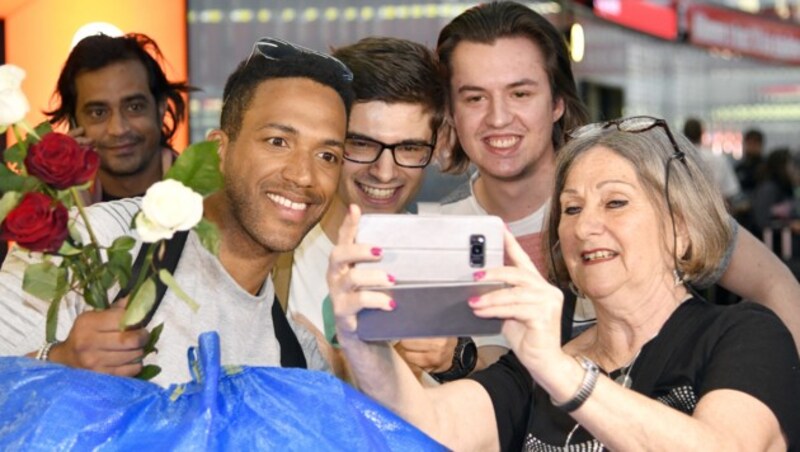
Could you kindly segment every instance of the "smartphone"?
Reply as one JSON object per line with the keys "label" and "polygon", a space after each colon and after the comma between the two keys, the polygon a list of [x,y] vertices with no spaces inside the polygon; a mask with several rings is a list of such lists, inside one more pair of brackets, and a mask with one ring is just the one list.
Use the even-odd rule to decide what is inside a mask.
{"label": "smartphone", "polygon": [[361,218],[355,242],[378,246],[382,251],[382,258],[379,262],[359,263],[358,266],[383,269],[393,276],[398,284],[442,282],[472,282],[474,272],[503,265],[503,232],[505,228],[501,218],[493,216],[421,215],[401,214],[364,214]]}
{"label": "smartphone", "polygon": [[472,216],[385,214],[364,214],[360,222],[355,242],[373,245],[382,248],[381,260],[377,262],[359,263],[359,267],[380,268],[395,277],[395,285],[388,288],[364,288],[390,294],[397,306],[393,311],[363,310],[358,314],[357,333],[362,340],[387,340],[417,337],[499,335],[502,324],[502,320],[479,318],[474,315],[467,301],[471,297],[480,296],[503,287],[502,283],[474,281],[473,272],[503,265],[503,232],[505,228],[501,218],[494,216]]}

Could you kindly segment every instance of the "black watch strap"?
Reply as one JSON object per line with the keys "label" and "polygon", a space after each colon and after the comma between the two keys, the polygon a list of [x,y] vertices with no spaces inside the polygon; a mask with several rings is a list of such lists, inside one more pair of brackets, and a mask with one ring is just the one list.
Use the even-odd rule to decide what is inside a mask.
{"label": "black watch strap", "polygon": [[430,373],[431,377],[440,383],[451,381],[466,377],[474,370],[477,363],[477,349],[476,345],[471,337],[459,337],[454,352],[452,366],[447,371],[436,373]]}

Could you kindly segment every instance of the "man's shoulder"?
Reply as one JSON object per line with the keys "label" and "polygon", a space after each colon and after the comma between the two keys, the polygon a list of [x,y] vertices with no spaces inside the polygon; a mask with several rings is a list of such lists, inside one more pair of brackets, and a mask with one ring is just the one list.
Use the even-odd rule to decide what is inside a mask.
{"label": "man's shoulder", "polygon": [[455,204],[465,200],[472,196],[471,187],[471,180],[467,180],[458,186],[452,191],[441,199],[440,204],[444,205]]}
{"label": "man's shoulder", "polygon": [[141,198],[127,198],[119,200],[94,204],[86,208],[86,213],[93,231],[99,235],[98,240],[102,237],[108,237],[112,239],[122,235],[127,235],[131,233],[133,229],[132,224],[134,218],[141,208]]}

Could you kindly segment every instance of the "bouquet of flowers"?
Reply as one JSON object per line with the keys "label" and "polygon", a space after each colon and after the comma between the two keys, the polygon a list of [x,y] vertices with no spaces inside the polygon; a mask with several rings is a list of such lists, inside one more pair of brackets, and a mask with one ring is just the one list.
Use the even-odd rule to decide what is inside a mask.
{"label": "bouquet of flowers", "polygon": [[[216,191],[222,183],[215,142],[196,143],[182,152],[163,180],[150,187],[143,198],[141,211],[134,218],[134,228],[141,242],[152,243],[145,256],[144,267],[153,268],[154,272],[144,272],[131,284],[133,258],[131,254],[137,239],[129,236],[118,237],[109,247],[100,246],[94,234],[78,192],[91,186],[99,165],[99,157],[93,149],[81,146],[70,135],[54,132],[46,121],[33,129],[24,121],[30,107],[20,85],[26,73],[14,65],[2,65],[0,69],[0,133],[11,130],[18,141],[4,152],[0,172],[0,240],[9,240],[32,253],[41,253],[41,262],[26,267],[22,290],[50,303],[47,315],[46,342],[54,342],[60,301],[70,291],[76,292],[96,311],[110,308],[109,292],[113,287],[130,288],[125,314],[120,329],[140,324],[155,303],[156,277],[193,307],[197,305],[180,288],[167,270],[155,268],[154,256],[164,251],[164,243],[178,231],[195,230],[209,251],[217,253],[218,239],[216,228],[202,217],[204,197]],[[154,351],[163,324],[152,329],[145,354]],[[139,377],[147,379],[156,375],[160,369],[146,365]]]}

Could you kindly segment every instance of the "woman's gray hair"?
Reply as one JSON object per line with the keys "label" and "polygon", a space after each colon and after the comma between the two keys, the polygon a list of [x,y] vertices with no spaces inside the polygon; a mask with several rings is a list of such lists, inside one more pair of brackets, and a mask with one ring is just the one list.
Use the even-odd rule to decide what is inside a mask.
{"label": "woman's gray hair", "polygon": [[676,223],[684,222],[690,240],[685,253],[678,257],[678,268],[687,282],[707,280],[720,264],[733,237],[732,230],[722,196],[710,177],[696,149],[684,136],[672,131],[680,149],[685,155],[683,161],[675,157],[675,150],[665,131],[660,125],[644,132],[622,132],[613,127],[603,131],[572,139],[557,153],[555,185],[545,232],[545,247],[552,257],[549,261],[551,279],[561,287],[571,281],[559,245],[558,230],[562,209],[559,197],[564,188],[567,177],[573,164],[583,155],[593,148],[600,147],[608,148],[631,163],[639,181],[656,210],[665,220],[662,229],[662,241],[666,251],[672,253],[673,241],[673,231],[665,196],[665,167],[670,164],[669,198]]}

